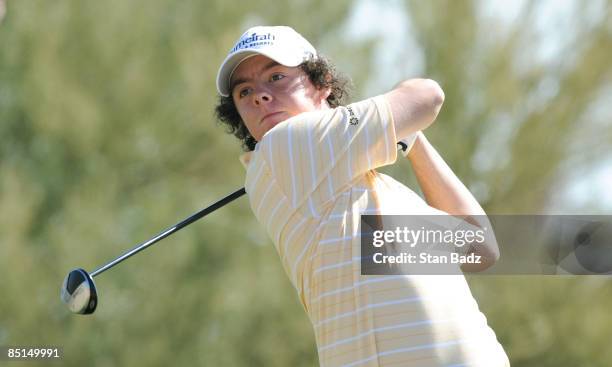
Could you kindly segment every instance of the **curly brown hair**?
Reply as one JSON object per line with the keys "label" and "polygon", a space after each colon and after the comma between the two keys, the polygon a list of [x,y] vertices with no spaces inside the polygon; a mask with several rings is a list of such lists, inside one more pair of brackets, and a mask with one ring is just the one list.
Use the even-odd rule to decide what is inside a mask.
{"label": "curly brown hair", "polygon": [[[348,95],[350,83],[349,79],[337,71],[332,63],[324,57],[320,56],[316,58],[312,58],[297,66],[302,69],[309,79],[317,89],[323,89],[330,88],[331,92],[326,100],[331,108],[339,107]],[[227,133],[232,134],[241,141],[243,150],[248,151],[253,151],[257,142],[250,133],[242,120],[234,103],[232,96],[225,97],[219,96],[218,104],[215,108],[215,114],[220,124],[225,125]]]}

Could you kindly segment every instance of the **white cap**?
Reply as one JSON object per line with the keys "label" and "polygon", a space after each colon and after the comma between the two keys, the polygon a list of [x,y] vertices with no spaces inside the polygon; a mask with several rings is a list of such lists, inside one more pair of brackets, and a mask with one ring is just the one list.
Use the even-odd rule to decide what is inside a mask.
{"label": "white cap", "polygon": [[230,95],[230,80],[233,73],[240,63],[249,57],[256,55],[263,55],[287,67],[294,67],[299,65],[311,57],[316,57],[317,54],[315,49],[306,39],[289,26],[257,26],[249,29],[241,36],[219,68],[216,81],[219,94],[226,97]]}

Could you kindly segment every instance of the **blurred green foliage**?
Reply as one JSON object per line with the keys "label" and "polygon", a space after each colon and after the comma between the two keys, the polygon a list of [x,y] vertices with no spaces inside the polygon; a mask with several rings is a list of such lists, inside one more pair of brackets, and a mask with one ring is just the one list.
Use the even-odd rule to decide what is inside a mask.
{"label": "blurred green foliage", "polygon": [[[169,1],[44,1],[10,1],[0,35],[0,345],[56,345],[64,348],[63,366],[171,365],[234,366],[310,366],[318,364],[312,329],[265,233],[255,220],[244,198],[96,279],[102,301],[93,317],[70,315],[59,302],[59,287],[67,271],[78,266],[91,270],[243,184],[244,172],[238,160],[239,144],[214,123],[215,71],[234,41],[246,27],[257,24],[291,24],[315,44],[328,44],[326,54],[351,71],[358,97],[372,94],[362,86],[381,72],[373,61],[375,39],[343,43],[343,26],[356,4],[350,1]],[[478,9],[481,1],[409,1],[401,3],[424,54],[423,74],[439,81],[447,94],[444,110],[428,135],[460,177],[470,186],[490,213],[545,213],[571,169],[587,167],[609,152],[612,132],[609,115],[591,114],[596,102],[610,96],[612,35],[610,24],[610,2],[598,2],[605,11],[600,22],[588,17],[589,6],[577,8],[572,47],[562,50],[555,63],[545,64],[532,57],[535,24],[542,15],[535,2],[527,4],[508,32],[498,36],[496,25],[485,21]],[[515,366],[608,366],[612,358],[608,343],[612,328],[608,307],[612,300],[612,289],[607,278],[483,277],[469,277],[475,296]],[[399,163],[384,170],[417,188],[406,164]],[[408,61],[409,49],[397,57]]]}

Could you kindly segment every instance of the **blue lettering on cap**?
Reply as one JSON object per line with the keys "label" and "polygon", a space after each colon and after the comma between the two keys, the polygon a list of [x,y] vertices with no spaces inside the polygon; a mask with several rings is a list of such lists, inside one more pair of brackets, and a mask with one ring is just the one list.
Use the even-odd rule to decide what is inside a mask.
{"label": "blue lettering on cap", "polygon": [[[275,36],[269,33],[265,35],[257,35],[255,31],[254,33],[239,40],[238,42],[230,52],[233,53],[241,49],[252,48],[250,47],[265,45],[272,45],[274,40],[275,40]],[[269,41],[267,42],[259,42],[261,41]]]}

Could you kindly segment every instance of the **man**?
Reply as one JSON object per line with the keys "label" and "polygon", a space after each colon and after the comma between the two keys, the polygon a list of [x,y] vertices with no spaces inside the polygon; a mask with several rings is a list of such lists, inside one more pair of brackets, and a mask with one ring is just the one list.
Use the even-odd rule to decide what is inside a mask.
{"label": "man", "polygon": [[[360,272],[360,250],[359,227],[361,214],[449,214],[463,216],[485,215],[482,208],[420,132],[434,121],[444,100],[444,93],[435,81],[424,79],[406,80],[388,93],[344,107],[339,105],[344,93],[344,82],[308,41],[289,27],[253,27],[242,35],[218,70],[217,83],[220,100],[216,114],[242,142],[247,153],[241,158],[247,169],[245,186],[254,214],[267,230],[314,329],[321,366],[510,366],[506,355],[476,304],[463,276],[362,276]],[[396,161],[396,141],[401,141],[404,153],[410,161],[427,202],[405,186],[374,169]],[[496,245],[474,247],[485,260],[483,264],[467,270],[479,270],[492,264],[498,257]]]}

